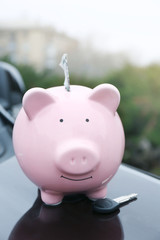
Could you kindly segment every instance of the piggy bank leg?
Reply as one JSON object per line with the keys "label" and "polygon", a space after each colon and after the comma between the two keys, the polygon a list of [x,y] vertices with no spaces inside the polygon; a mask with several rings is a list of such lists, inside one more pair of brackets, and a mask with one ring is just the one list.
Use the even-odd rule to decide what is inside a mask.
{"label": "piggy bank leg", "polygon": [[43,202],[47,205],[57,205],[61,203],[63,198],[63,194],[61,193],[56,192],[47,190],[42,190],[41,188],[41,197]]}
{"label": "piggy bank leg", "polygon": [[86,193],[87,197],[92,200],[102,199],[106,197],[107,191],[107,185],[104,186],[96,189],[95,189]]}

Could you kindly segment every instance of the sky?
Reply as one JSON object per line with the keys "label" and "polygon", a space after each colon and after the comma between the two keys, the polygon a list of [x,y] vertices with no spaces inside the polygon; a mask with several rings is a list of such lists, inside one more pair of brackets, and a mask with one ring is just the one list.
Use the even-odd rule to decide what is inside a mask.
{"label": "sky", "polygon": [[77,38],[87,44],[91,44],[93,48],[97,49],[104,52],[115,53],[127,53],[135,61],[139,64],[144,65],[156,62],[160,63],[160,0],[56,0],[43,0],[39,1],[35,0],[16,0],[12,1],[8,0],[1,0],[0,9],[0,22],[12,22],[16,21],[23,22],[36,22],[42,24],[50,25],[54,27],[59,31],[65,32],[70,36]]}

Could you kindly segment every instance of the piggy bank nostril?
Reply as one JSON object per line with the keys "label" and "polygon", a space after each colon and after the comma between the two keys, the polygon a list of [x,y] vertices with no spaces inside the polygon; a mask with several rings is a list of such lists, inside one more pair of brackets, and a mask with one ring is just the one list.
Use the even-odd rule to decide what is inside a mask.
{"label": "piggy bank nostril", "polygon": [[83,156],[82,159],[82,164],[86,164],[87,163],[87,159],[86,156]]}
{"label": "piggy bank nostril", "polygon": [[74,157],[72,157],[70,161],[71,165],[74,165],[75,163],[76,162]]}

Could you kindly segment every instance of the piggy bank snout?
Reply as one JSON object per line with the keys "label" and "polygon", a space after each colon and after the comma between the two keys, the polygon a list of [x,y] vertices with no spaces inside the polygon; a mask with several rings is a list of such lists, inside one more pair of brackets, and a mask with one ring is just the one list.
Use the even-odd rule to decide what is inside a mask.
{"label": "piggy bank snout", "polygon": [[56,162],[57,168],[63,173],[69,174],[72,175],[83,175],[95,170],[98,166],[100,162],[99,154],[96,146],[93,144],[87,142],[83,144],[73,142],[69,144],[65,145],[59,149],[59,155]]}

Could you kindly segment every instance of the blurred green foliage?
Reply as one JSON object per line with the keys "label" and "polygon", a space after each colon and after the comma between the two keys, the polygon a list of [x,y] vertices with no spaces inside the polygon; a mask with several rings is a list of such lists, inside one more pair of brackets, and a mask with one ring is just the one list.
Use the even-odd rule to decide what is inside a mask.
{"label": "blurred green foliage", "polygon": [[[145,67],[137,67],[129,64],[120,69],[111,71],[110,73],[102,78],[95,78],[81,77],[70,75],[71,84],[84,85],[93,88],[99,84],[104,83],[110,83],[116,86],[119,90],[121,94],[121,102],[118,111],[123,123],[126,137],[126,149],[124,159],[124,161],[134,165],[135,159],[139,159],[135,153],[139,154],[139,144],[143,139],[147,139],[155,150],[160,147],[160,65],[153,65]],[[34,87],[41,87],[46,88],[61,85],[63,85],[64,80],[63,71],[61,76],[57,75],[50,71],[45,70],[41,72],[37,72],[32,66],[20,65],[16,65],[24,80],[27,89]],[[143,157],[142,158],[147,164],[145,165],[139,162],[134,166],[139,166],[146,170],[148,170],[159,174],[160,170],[160,155],[156,156],[156,162],[155,159],[151,163],[147,163],[148,159]],[[152,157],[152,154],[148,155]],[[134,158],[132,163],[132,158]],[[146,151],[145,154],[147,156]]]}
{"label": "blurred green foliage", "polygon": [[153,144],[160,144],[160,139],[159,135],[160,131],[160,127],[159,123],[160,117],[160,78],[160,66],[156,65],[142,68],[129,65],[118,71],[112,73],[106,77],[106,81],[111,83],[115,85],[120,90],[121,96],[121,103],[119,108],[119,112],[123,121],[125,128],[126,135],[135,139],[135,141],[141,138],[149,138]]}

